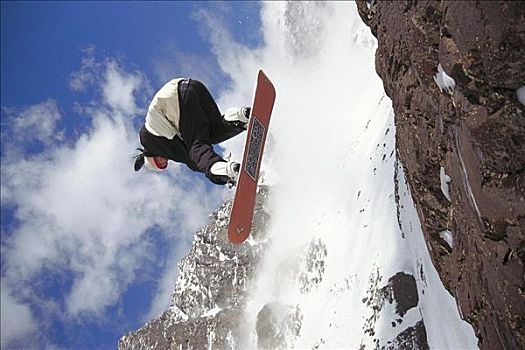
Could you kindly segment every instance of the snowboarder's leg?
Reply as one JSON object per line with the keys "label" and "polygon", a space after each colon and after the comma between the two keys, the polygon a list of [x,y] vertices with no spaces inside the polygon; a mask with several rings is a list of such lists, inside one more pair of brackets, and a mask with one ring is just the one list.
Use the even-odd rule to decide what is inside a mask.
{"label": "snowboarder's leg", "polygon": [[220,143],[233,137],[246,130],[251,108],[249,107],[234,107],[227,110],[224,116],[217,120],[212,121],[210,131],[210,135],[214,144]]}
{"label": "snowboarder's leg", "polygon": [[221,118],[210,125],[210,136],[213,144],[217,144],[225,141],[239,134],[246,129],[245,127],[237,124],[226,121],[221,115]]}
{"label": "snowboarder's leg", "polygon": [[193,79],[187,87],[183,98],[179,105],[181,114],[180,127],[182,138],[188,150],[190,158],[195,164],[198,170],[204,173],[212,182],[221,184],[225,183],[230,179],[227,177],[218,177],[209,170],[214,163],[225,160],[214,151],[210,137],[209,130],[210,125],[208,115],[203,107],[204,104],[200,97],[199,90],[195,86]]}
{"label": "snowboarder's leg", "polygon": [[[202,110],[209,121],[211,123],[218,119],[222,118],[219,109],[210,93],[204,84],[197,80],[190,79],[188,86],[196,96]],[[195,95],[193,98],[195,99]]]}
{"label": "snowboarder's leg", "polygon": [[[211,94],[204,84],[196,80],[190,80],[190,85],[194,91],[198,94],[200,104],[209,121],[209,134],[212,144],[220,143],[237,135],[246,129],[246,124],[248,120],[250,107],[241,107],[242,111],[239,113],[243,113],[241,117],[242,121],[239,121],[238,117],[234,116],[240,108],[235,108],[235,113],[231,112],[229,119],[232,120],[227,120],[221,114]],[[233,111],[233,109],[229,109],[228,111]]]}
{"label": "snowboarder's leg", "polygon": [[206,89],[203,84],[195,80],[190,80],[187,87],[182,101],[179,101],[180,111],[180,130],[187,147],[190,149],[194,141],[198,139],[212,143],[211,142],[209,132],[210,114],[216,113],[220,115],[218,108],[213,100],[209,101],[201,98],[201,90]]}
{"label": "snowboarder's leg", "polygon": [[203,84],[197,81],[191,80],[180,104],[181,112],[180,128],[182,136],[189,151],[190,157],[200,171],[204,172],[211,181],[217,184],[225,184],[231,182],[235,182],[238,172],[239,164],[231,161],[226,161],[215,152],[212,145],[211,130],[211,121],[222,118],[216,105],[211,96]]}

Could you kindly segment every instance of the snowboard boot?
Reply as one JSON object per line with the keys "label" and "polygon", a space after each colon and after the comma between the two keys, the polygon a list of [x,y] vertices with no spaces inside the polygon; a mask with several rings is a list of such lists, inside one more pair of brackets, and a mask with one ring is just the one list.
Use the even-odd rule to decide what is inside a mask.
{"label": "snowboard boot", "polygon": [[233,184],[235,184],[239,175],[240,165],[239,163],[228,160],[229,161],[219,161],[215,163],[211,167],[210,172],[215,175],[220,176],[227,176]]}
{"label": "snowboard boot", "polygon": [[251,109],[250,107],[233,107],[226,110],[224,117],[225,120],[231,123],[236,126],[241,128],[246,129],[248,124],[250,115]]}

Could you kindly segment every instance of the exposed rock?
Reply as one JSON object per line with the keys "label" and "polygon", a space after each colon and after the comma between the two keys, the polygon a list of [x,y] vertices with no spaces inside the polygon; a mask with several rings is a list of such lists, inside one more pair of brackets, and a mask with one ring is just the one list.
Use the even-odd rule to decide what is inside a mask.
{"label": "exposed rock", "polygon": [[283,303],[274,302],[265,305],[257,315],[256,331],[257,335],[257,344],[258,348],[267,349],[283,349],[290,348],[292,344],[289,344],[288,341],[293,339],[300,334],[302,316],[299,308],[282,304]]}
{"label": "exposed rock", "polygon": [[426,330],[422,321],[418,321],[413,327],[409,327],[397,336],[392,342],[388,342],[384,349],[388,350],[409,349],[421,349],[419,350],[429,349],[429,346],[427,342]]}
{"label": "exposed rock", "polygon": [[[481,349],[506,349],[525,348],[525,281],[524,276],[525,222],[525,113],[523,105],[518,101],[516,91],[525,81],[525,3],[496,1],[485,2],[391,1],[358,1],[359,14],[377,38],[376,69],[383,80],[386,92],[392,100],[395,113],[397,146],[418,212],[433,261],[447,289],[455,296],[463,317],[474,325]],[[434,79],[439,65],[456,83],[450,94],[439,87]],[[442,166],[450,178],[450,203],[441,190],[440,170]],[[439,234],[445,230],[452,232],[453,249]]]}
{"label": "exposed rock", "polygon": [[[380,317],[388,317],[384,310],[387,304],[394,306],[395,312],[389,317],[393,317],[389,320],[394,328],[403,323],[404,317],[409,310],[418,307],[419,299],[416,281],[414,276],[403,272],[399,272],[390,278],[386,286],[379,288],[383,277],[378,272],[370,277],[370,286],[366,297],[362,300],[372,311],[371,316],[366,320],[363,328],[364,334],[374,338],[376,325]],[[396,338],[381,347],[389,349],[429,349],[428,345],[425,324],[419,313],[419,319],[415,325],[409,327],[397,334]],[[379,339],[373,338],[377,348],[381,345]],[[363,345],[360,349],[365,349]]]}
{"label": "exposed rock", "polygon": [[419,299],[418,295],[416,282],[413,276],[402,272],[400,272],[395,275],[389,280],[389,288],[391,291],[392,298],[396,303],[396,313],[401,317],[405,315],[407,311],[414,307],[418,306]]}
{"label": "exposed rock", "polygon": [[204,316],[186,321],[178,322],[174,323],[173,321],[176,317],[172,312],[168,311],[164,312],[161,316],[149,322],[144,326],[135,332],[130,333],[120,339],[119,344],[119,349],[131,349],[135,350],[150,349],[200,349],[207,348],[209,344],[215,348],[237,348],[238,340],[242,338],[241,330],[242,318],[239,317],[239,313],[234,310],[225,310],[210,316]]}

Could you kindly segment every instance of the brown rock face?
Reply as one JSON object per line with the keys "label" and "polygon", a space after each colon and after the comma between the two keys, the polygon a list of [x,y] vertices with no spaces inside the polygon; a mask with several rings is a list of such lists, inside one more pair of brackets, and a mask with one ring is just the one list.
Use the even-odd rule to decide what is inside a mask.
{"label": "brown rock face", "polygon": [[[361,17],[377,38],[376,69],[383,80],[385,89],[393,102],[396,124],[396,140],[400,159],[403,163],[433,261],[446,287],[455,296],[462,316],[474,326],[481,349],[510,349],[525,348],[525,114],[524,107],[517,99],[516,90],[525,84],[525,2],[500,2],[380,1],[371,5],[359,0],[358,6]],[[434,79],[439,64],[448,76],[454,78],[455,86],[451,91],[441,90]],[[450,178],[450,202],[442,190],[441,167]],[[452,248],[439,234],[450,229],[453,239]]]}

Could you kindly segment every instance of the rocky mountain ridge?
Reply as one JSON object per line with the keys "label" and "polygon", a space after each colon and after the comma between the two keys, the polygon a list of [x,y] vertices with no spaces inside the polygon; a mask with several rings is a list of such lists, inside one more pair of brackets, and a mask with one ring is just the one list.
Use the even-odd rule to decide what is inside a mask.
{"label": "rocky mountain ridge", "polygon": [[179,275],[170,308],[158,317],[150,321],[138,330],[122,337],[119,342],[119,349],[181,349],[207,348],[209,344],[214,348],[239,348],[243,338],[243,317],[246,300],[246,282],[253,278],[256,264],[264,249],[264,230],[268,222],[262,202],[267,195],[267,190],[263,188],[259,190],[254,219],[254,229],[249,243],[241,245],[230,244],[227,237],[227,229],[232,201],[227,202],[211,215],[211,223],[196,233],[192,249],[179,264]]}
{"label": "rocky mountain ridge", "polygon": [[[517,1],[464,2],[444,1],[358,1],[360,16],[377,38],[376,69],[392,102],[395,113],[397,148],[406,173],[434,264],[448,290],[454,295],[464,318],[474,325],[481,349],[516,349],[525,347],[525,114],[524,107],[518,100],[517,91],[525,82],[525,4]],[[443,90],[437,81],[440,68],[453,80],[455,86]],[[450,199],[442,192],[444,172],[450,182]]]}

